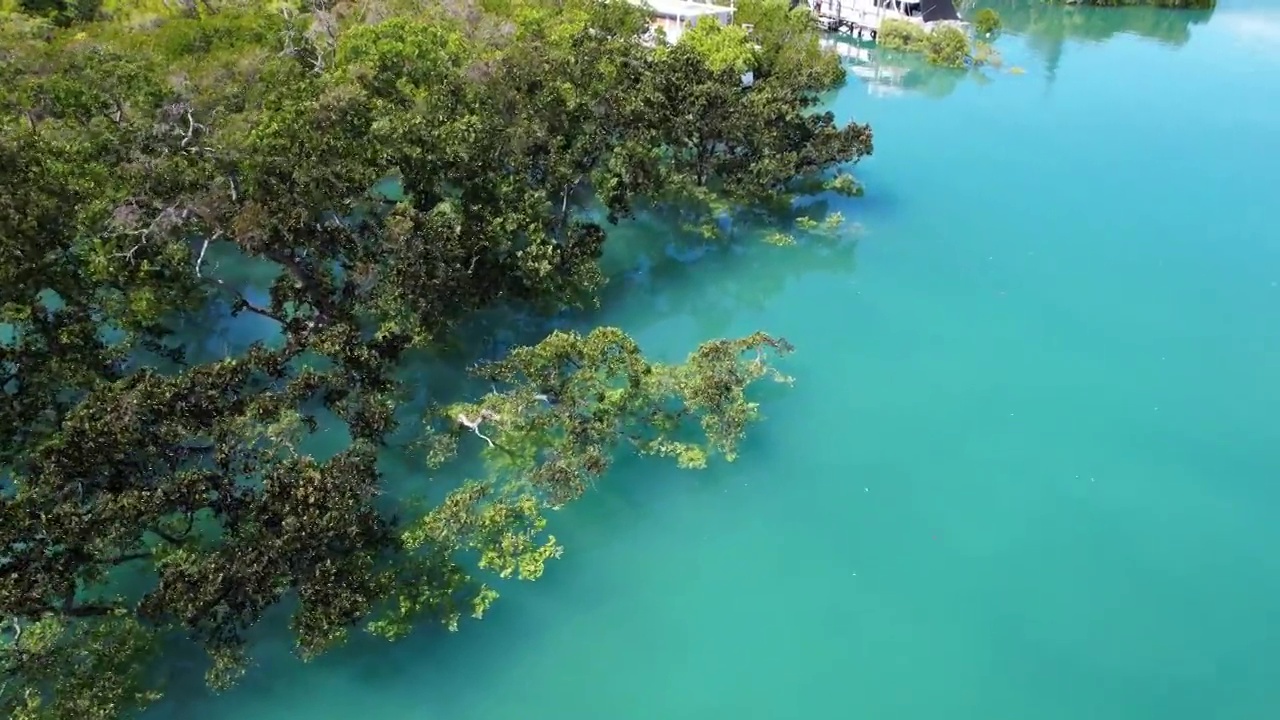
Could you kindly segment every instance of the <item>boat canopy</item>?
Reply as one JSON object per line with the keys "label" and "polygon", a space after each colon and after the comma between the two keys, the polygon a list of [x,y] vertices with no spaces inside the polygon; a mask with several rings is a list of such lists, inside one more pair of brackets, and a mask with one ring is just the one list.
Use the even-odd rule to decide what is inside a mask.
{"label": "boat canopy", "polygon": [[952,0],[914,0],[921,4],[921,15],[923,20],[927,23],[939,21],[955,21],[960,19]]}

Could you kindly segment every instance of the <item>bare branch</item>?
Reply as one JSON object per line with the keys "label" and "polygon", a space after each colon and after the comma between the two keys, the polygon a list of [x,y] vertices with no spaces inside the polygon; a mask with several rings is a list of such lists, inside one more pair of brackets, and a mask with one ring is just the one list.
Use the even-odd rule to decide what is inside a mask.
{"label": "bare branch", "polygon": [[473,420],[463,413],[461,413],[457,416],[457,420],[463,425],[469,428],[478,436],[486,441],[490,447],[495,447],[494,441],[480,431],[480,425],[486,420],[500,420],[500,416],[488,410],[482,410],[479,417]]}
{"label": "bare branch", "polygon": [[126,251],[113,253],[112,257],[121,257],[132,263],[136,252],[149,242],[157,234],[163,234],[181,226],[193,216],[191,208],[179,207],[176,203],[163,209],[148,223],[143,227],[138,227],[144,214],[144,208],[140,206],[136,200],[130,199],[116,209],[110,222],[111,227],[122,234],[139,238],[138,242]]}
{"label": "bare branch", "polygon": [[191,111],[188,107],[185,113],[188,125],[186,134],[181,143],[181,147],[185,149],[194,139],[195,130],[199,128],[204,131],[205,126],[195,122]]}
{"label": "bare branch", "polygon": [[203,242],[195,263],[195,270],[197,277],[203,277],[201,267],[208,248],[213,238],[206,238]]}

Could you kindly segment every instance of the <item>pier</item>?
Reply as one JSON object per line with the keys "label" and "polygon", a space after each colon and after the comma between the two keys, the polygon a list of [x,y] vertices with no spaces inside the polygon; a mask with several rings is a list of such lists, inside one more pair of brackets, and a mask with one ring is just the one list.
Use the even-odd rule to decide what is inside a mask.
{"label": "pier", "polygon": [[702,20],[728,25],[732,23],[735,8],[732,0],[726,6],[692,0],[628,0],[632,4],[645,8],[651,15],[651,31],[655,32],[660,28],[665,34],[667,42],[676,43],[685,31]]}
{"label": "pier", "polygon": [[884,21],[890,19],[905,21],[925,27],[938,22],[955,22],[960,19],[951,0],[810,0],[810,7],[818,24],[825,30],[855,37],[861,40],[875,40]]}

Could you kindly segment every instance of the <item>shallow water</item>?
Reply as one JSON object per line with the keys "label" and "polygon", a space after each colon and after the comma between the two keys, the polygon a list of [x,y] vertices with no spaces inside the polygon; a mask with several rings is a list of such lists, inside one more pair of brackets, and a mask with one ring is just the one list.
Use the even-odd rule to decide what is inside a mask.
{"label": "shallow water", "polygon": [[539,583],[509,589],[489,618],[453,636],[427,629],[394,646],[363,641],[307,667],[288,659],[286,642],[268,639],[257,669],[237,691],[214,699],[177,688],[152,717],[290,719],[600,720],[845,717],[951,720],[1123,718],[1133,720],[1272,718],[1280,702],[1280,525],[1272,520],[1280,499],[1280,427],[1272,416],[1280,395],[1280,233],[1272,219],[1280,141],[1280,10],[1264,0],[1223,0],[1211,17],[1149,11],[1067,10],[1033,3],[997,2],[1011,30],[997,43],[1008,69],[958,77],[890,58],[867,74],[887,78],[908,70],[899,90],[855,79],[831,101],[836,114],[873,123],[877,154],[857,168],[868,196],[834,203],[851,222],[845,243],[787,248],[756,245],[687,262],[661,261],[620,280],[600,321],[622,325],[659,356],[677,357],[709,337],[766,328],[799,347],[784,369],[798,379],[793,389],[764,396],[767,415],[736,464],[690,475],[651,462],[626,462],[590,497],[552,520],[567,552]]}

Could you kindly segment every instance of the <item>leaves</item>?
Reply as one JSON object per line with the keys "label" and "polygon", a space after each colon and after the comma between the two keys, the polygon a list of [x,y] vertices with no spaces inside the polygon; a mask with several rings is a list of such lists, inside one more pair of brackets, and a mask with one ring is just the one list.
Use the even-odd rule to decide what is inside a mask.
{"label": "leaves", "polygon": [[[444,412],[454,429],[467,428],[490,444],[483,452],[499,476],[539,494],[555,507],[575,499],[608,470],[619,447],[624,444],[638,452],[675,458],[681,467],[703,467],[713,453],[734,459],[747,425],[759,417],[757,406],[746,398],[747,387],[763,378],[789,382],[768,363],[770,355],[790,353],[791,345],[762,333],[735,340],[721,340],[704,344],[681,365],[664,365],[646,360],[635,341],[620,330],[605,327],[587,333],[557,332],[536,345],[515,350],[506,358],[477,368],[480,378],[505,386],[474,403],[454,405]],[[701,430],[700,443],[687,438],[692,426]]]}
{"label": "leaves", "polygon": [[46,617],[27,624],[16,620],[10,637],[0,642],[0,712],[13,720],[112,720],[130,708],[145,704],[159,697],[145,682],[145,670],[159,652],[157,634],[124,612],[90,620],[69,622],[55,617]]}
{"label": "leaves", "polygon": [[[444,349],[476,312],[507,308],[535,318],[597,303],[608,226],[654,210],[709,227],[726,214],[788,211],[802,194],[857,190],[846,168],[871,151],[870,128],[813,112],[818,94],[840,80],[796,14],[764,12],[755,29],[705,27],[671,48],[647,47],[645,12],[627,2],[512,0],[421,13],[416,2],[266,6],[183,3],[150,21],[100,19],[60,30],[48,22],[3,23],[0,62],[0,238],[0,599],[0,706],[14,718],[117,718],[156,699],[160,652],[186,639],[207,653],[206,680],[227,688],[247,670],[251,630],[284,605],[300,657],[311,658],[343,642],[354,628],[395,639],[428,617],[451,629],[487,611],[504,579],[536,580],[562,551],[544,514],[602,480],[619,452],[665,456],[688,468],[735,457],[747,428],[761,416],[749,389],[761,379],[785,380],[771,364],[791,346],[764,333],[706,343],[679,364],[654,362],[622,331],[559,332],[475,368],[493,392],[449,407],[419,440],[435,468],[461,452],[484,458],[482,477],[447,487],[435,503],[388,491],[383,462],[419,380],[405,370],[415,353]],[[218,353],[214,336],[249,318],[269,329],[267,340]],[[307,453],[321,429],[344,432],[351,441],[327,458]],[[757,70],[757,85],[743,89],[742,68]]]}
{"label": "leaves", "polygon": [[890,19],[884,22],[879,33],[878,44],[886,49],[922,53],[930,64],[952,68],[962,68],[975,61],[975,49],[970,43],[968,36],[961,30],[955,27],[945,25],[927,30],[906,20]]}
{"label": "leaves", "polygon": [[838,55],[822,48],[819,42],[819,35],[814,28],[812,12],[808,6],[788,0],[744,0],[736,4],[734,20],[742,26],[751,28],[750,35],[753,41],[759,44],[759,65],[756,75],[759,81],[769,80],[783,85],[795,93],[814,93],[828,90],[844,82],[846,74]]}

